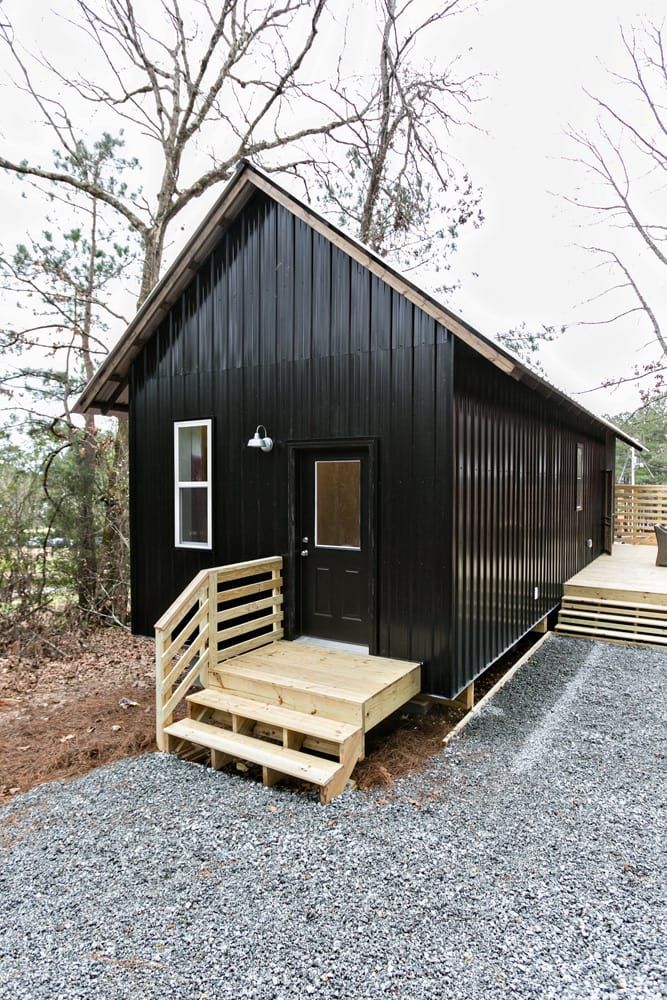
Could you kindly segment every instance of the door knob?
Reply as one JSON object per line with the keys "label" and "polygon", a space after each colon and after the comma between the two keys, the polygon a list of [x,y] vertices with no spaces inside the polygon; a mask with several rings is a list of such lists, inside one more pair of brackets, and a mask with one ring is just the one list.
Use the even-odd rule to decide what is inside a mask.
{"label": "door knob", "polygon": [[308,536],[304,536],[301,540],[303,544],[308,544],[309,540]]}
{"label": "door knob", "polygon": [[307,549],[302,549],[300,553],[301,557],[307,557],[309,554],[309,550]]}

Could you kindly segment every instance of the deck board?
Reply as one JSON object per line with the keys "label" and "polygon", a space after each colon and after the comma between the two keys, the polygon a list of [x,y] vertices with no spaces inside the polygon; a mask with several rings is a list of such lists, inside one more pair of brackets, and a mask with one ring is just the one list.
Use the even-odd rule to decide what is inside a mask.
{"label": "deck board", "polygon": [[601,555],[588,566],[566,581],[563,592],[567,595],[590,596],[658,605],[667,605],[667,567],[657,567],[655,563],[657,548],[653,546],[636,546],[615,544],[612,555]]}
{"label": "deck board", "polygon": [[280,641],[242,656],[242,664],[261,663],[265,670],[280,673],[296,669],[304,679],[311,679],[315,683],[326,683],[329,678],[337,690],[345,688],[370,695],[377,693],[377,689],[400,679],[405,673],[418,664],[367,655],[298,644],[286,641]]}
{"label": "deck board", "polygon": [[265,697],[298,711],[321,714],[360,725],[366,731],[416,694],[420,687],[420,665],[415,663],[281,640],[225,661],[213,673],[222,688],[255,697]]}

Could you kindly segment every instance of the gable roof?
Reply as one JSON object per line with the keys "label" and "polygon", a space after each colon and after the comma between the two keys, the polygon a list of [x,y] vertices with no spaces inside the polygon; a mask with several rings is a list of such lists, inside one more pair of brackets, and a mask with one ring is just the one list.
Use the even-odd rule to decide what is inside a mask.
{"label": "gable roof", "polygon": [[539,376],[509,351],[484,336],[366,246],[346,233],[280,185],[270,176],[248,161],[242,160],[222,193],[202,222],[146,299],[125,331],[83,391],[74,408],[77,413],[91,412],[122,414],[128,411],[128,375],[132,363],[192,278],[254,193],[259,190],[301,219],[433,318],[476,352],[507,374],[547,397],[555,399],[576,412],[612,431],[620,440],[642,451],[643,446],[620,429],[590,411]]}

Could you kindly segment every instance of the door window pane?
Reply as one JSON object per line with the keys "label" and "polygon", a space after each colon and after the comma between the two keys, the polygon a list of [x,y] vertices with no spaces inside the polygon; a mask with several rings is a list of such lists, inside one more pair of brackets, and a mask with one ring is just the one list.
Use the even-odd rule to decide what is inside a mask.
{"label": "door window pane", "polygon": [[361,545],[361,462],[357,460],[332,461],[316,461],[315,469],[315,545],[323,547],[359,549]]}
{"label": "door window pane", "polygon": [[179,437],[178,452],[179,458],[178,481],[183,482],[205,482],[207,478],[207,426],[203,425],[183,426],[178,429]]}

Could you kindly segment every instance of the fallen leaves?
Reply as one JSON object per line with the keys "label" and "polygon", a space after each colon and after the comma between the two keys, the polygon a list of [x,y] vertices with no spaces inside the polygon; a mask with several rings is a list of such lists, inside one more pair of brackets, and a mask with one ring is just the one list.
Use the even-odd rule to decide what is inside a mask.
{"label": "fallen leaves", "polygon": [[120,629],[83,627],[60,615],[44,617],[45,639],[55,639],[63,658],[54,657],[46,645],[28,649],[14,645],[0,650],[0,714],[0,802],[45,781],[82,774],[94,767],[145,751],[154,749],[154,721],[152,693],[154,681],[154,644],[151,640],[135,637]]}

